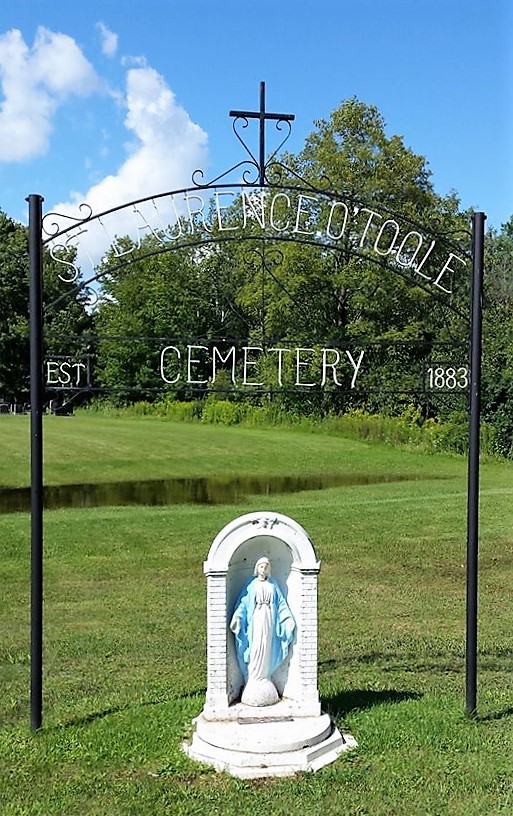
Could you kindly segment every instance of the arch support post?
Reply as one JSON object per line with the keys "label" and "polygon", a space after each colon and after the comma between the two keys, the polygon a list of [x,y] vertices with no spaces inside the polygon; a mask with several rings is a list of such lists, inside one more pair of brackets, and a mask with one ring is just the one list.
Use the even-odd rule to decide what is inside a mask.
{"label": "arch support post", "polygon": [[479,471],[481,392],[482,324],[482,297],[484,270],[484,227],[486,216],[483,212],[475,212],[472,218],[472,276],[470,330],[470,366],[471,370],[468,472],[467,535],[467,583],[466,606],[466,711],[469,716],[475,716],[477,711],[477,634],[478,612],[478,525],[479,503]]}
{"label": "arch support post", "polygon": [[43,257],[42,248],[42,197],[34,194],[28,197],[29,211],[29,272],[30,356],[31,474],[31,678],[30,701],[30,723],[33,730],[39,729],[42,724],[42,678],[43,656],[43,426],[42,422],[43,406],[43,331],[42,286]]}

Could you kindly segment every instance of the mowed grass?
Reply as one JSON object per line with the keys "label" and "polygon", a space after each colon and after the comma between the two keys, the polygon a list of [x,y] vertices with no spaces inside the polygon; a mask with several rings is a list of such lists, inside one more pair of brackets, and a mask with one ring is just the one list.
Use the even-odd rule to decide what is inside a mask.
{"label": "mowed grass", "polygon": [[[401,458],[390,456],[389,448],[346,440],[341,446],[339,437],[325,433],[314,433],[277,429],[248,428],[239,426],[230,427],[197,423],[175,423],[155,417],[140,418],[106,417],[83,412],[71,417],[45,416],[43,425],[44,441],[45,481],[48,485],[175,477],[289,474],[340,472],[368,472],[368,465],[371,460],[374,474],[400,472],[408,474],[423,473],[427,459],[419,454]],[[30,480],[30,432],[28,416],[0,416],[0,487],[18,487],[28,485]],[[444,457],[432,465],[432,473],[442,475],[463,474],[460,461],[456,464],[450,457]]]}
{"label": "mowed grass", "polygon": [[[241,816],[257,813],[322,815],[504,814],[513,812],[513,466],[488,460],[482,464],[478,718],[470,721],[465,714],[465,611],[466,459],[447,456],[432,456],[315,433],[172,424],[165,421],[80,416],[45,419],[46,480],[51,484],[181,476],[285,475],[326,472],[411,475],[412,481],[360,485],[270,497],[248,497],[242,506],[113,507],[54,511],[45,513],[45,660],[43,729],[34,735],[29,728],[29,515],[0,515],[0,813],[4,816],[46,815],[143,816],[210,814]],[[240,781],[189,760],[179,749],[204,701],[206,670],[204,558],[217,531],[238,514],[264,508],[291,515],[308,530],[322,563],[319,585],[319,683],[324,709],[358,740],[358,749],[316,773],[286,780]],[[24,417],[0,417],[0,485],[27,485],[28,423]]]}

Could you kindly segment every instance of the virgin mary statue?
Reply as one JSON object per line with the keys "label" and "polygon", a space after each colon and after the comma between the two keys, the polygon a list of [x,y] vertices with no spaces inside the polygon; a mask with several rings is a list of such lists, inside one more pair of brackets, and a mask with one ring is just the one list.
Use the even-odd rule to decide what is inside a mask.
{"label": "virgin mary statue", "polygon": [[272,679],[272,675],[287,657],[292,643],[296,626],[293,616],[277,583],[270,575],[270,560],[264,556],[255,563],[254,577],[245,584],[236,602],[229,628],[234,633],[238,660],[245,683],[241,701],[245,704],[255,706],[272,705],[278,701],[278,693]]}

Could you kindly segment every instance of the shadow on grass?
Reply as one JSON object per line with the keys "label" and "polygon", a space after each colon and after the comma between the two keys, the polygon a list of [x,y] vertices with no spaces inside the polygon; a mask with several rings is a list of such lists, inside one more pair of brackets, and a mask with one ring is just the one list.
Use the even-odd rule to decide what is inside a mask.
{"label": "shadow on grass", "polygon": [[206,686],[201,688],[188,690],[176,695],[173,699],[185,699],[194,698],[200,696],[205,696],[207,692]]}
{"label": "shadow on grass", "polygon": [[206,688],[195,689],[178,694],[173,697],[157,700],[139,702],[134,701],[118,706],[113,706],[97,712],[93,712],[87,715],[69,720],[66,722],[49,728],[48,730],[59,730],[65,728],[81,726],[89,724],[105,718],[108,716],[118,714],[133,708],[155,706],[170,702],[174,699],[185,699],[197,697],[206,693]]}
{"label": "shadow on grass", "polygon": [[419,699],[423,695],[417,692],[396,690],[392,689],[378,691],[365,689],[354,689],[321,698],[322,709],[334,717],[342,717],[353,711],[369,709],[378,705],[394,703],[400,703],[409,700]]}
{"label": "shadow on grass", "polygon": [[52,731],[59,730],[66,728],[86,725],[97,721],[111,715],[120,713],[134,707],[153,706],[161,704],[163,700],[157,701],[133,702],[120,706],[114,706],[97,712],[93,712],[82,717],[75,718],[49,728],[44,730]]}
{"label": "shadow on grass", "polygon": [[[335,718],[344,716],[353,711],[369,709],[378,705],[403,702],[408,700],[419,699],[422,695],[416,692],[392,689],[379,691],[364,689],[354,689],[341,692],[333,695],[322,697],[321,702],[323,711]],[[114,706],[50,727],[47,731],[56,731],[72,727],[84,726],[133,708],[156,706],[171,702],[175,699],[186,699],[205,696],[206,689],[202,688],[180,693],[171,698],[140,702],[133,701],[119,706]],[[481,718],[482,720],[495,719],[513,714],[513,708],[497,714],[491,714]]]}
{"label": "shadow on grass", "polygon": [[486,722],[503,719],[509,717],[513,716],[513,707],[510,707],[498,712],[492,712],[488,714],[484,715],[477,715],[475,718],[476,722]]}
{"label": "shadow on grass", "polygon": [[461,675],[465,668],[464,656],[448,654],[444,652],[439,654],[434,654],[430,660],[411,652],[400,653],[388,652],[373,652],[348,658],[344,663],[340,660],[332,659],[326,659],[319,662],[319,676],[336,672],[344,665],[346,670],[351,665],[357,666],[364,665],[378,666],[382,675],[396,675],[400,672],[404,675],[435,675],[440,676]]}

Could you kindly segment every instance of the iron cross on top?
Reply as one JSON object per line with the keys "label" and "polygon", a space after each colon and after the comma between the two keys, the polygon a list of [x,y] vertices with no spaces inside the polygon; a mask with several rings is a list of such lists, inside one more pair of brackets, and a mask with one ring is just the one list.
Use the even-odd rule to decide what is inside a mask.
{"label": "iron cross on top", "polygon": [[265,82],[260,82],[260,109],[258,112],[233,110],[229,112],[230,116],[248,119],[253,118],[259,119],[259,180],[260,186],[264,186],[265,180],[265,120],[288,121],[293,121],[296,115],[290,114],[269,113],[265,110]]}

